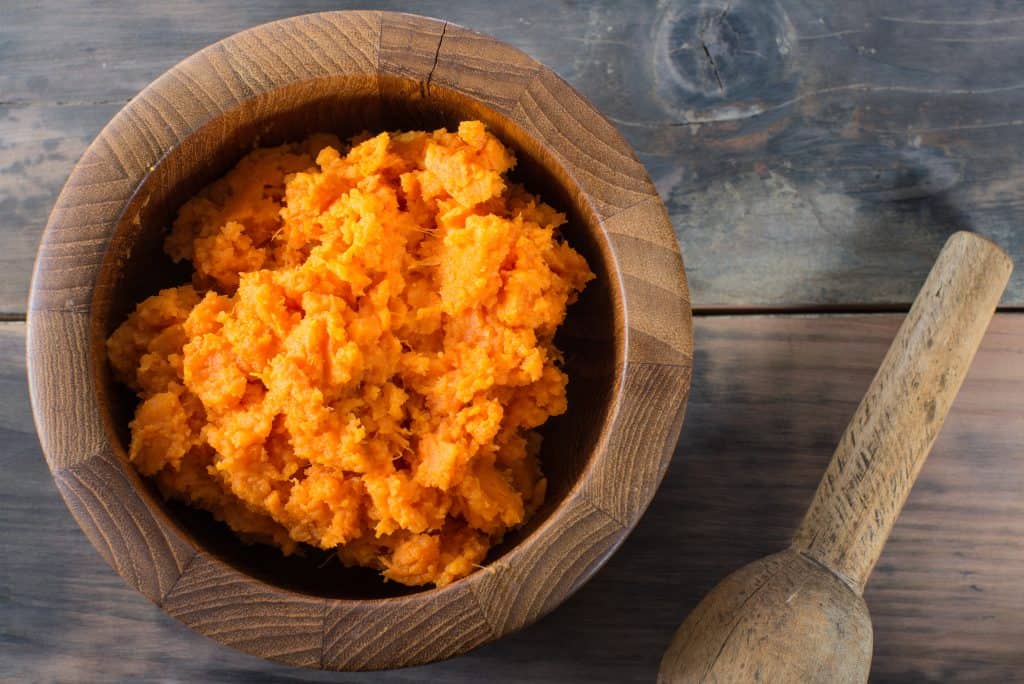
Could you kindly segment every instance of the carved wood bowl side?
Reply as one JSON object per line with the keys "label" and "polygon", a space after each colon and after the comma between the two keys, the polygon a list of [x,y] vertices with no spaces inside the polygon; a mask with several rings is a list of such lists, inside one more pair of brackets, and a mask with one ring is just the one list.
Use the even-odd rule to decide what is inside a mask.
{"label": "carved wood bowl side", "polygon": [[[611,124],[569,86],[529,56],[490,37],[435,19],[380,12],[331,12],[297,17],[253,28],[212,45],[172,68],[131,101],[104,129],[78,162],[52,211],[38,254],[29,309],[28,367],[34,414],[47,461],[68,507],[98,551],[127,582],[188,626],[235,648],[293,665],[336,670],[380,669],[427,663],[465,652],[529,624],[561,603],[599,568],[638,521],[660,482],[680,430],[689,387],[692,353],[691,313],[683,264],[665,211],[644,169]],[[416,590],[381,581],[375,573],[324,562],[324,555],[283,558],[275,549],[245,545],[207,515],[165,502],[125,460],[134,397],[111,381],[103,341],[140,299],[188,277],[161,253],[161,241],[177,208],[196,191],[228,170],[252,146],[286,142],[319,130],[348,135],[364,130],[432,128],[479,117],[518,155],[516,178],[570,216],[564,234],[599,275],[572,308],[558,339],[570,378],[568,412],[545,425],[541,460],[550,483],[547,503],[531,521],[493,550],[483,569],[442,589]]]}

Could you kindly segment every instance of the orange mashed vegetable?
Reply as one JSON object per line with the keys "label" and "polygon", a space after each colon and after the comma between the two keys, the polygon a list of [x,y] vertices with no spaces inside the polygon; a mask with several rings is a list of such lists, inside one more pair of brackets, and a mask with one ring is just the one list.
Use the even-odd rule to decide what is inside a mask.
{"label": "orange mashed vegetable", "polygon": [[380,569],[385,578],[409,585],[445,585],[472,572],[507,531],[523,523],[544,500],[546,483],[537,458],[540,438],[533,429],[566,410],[566,377],[552,339],[570,304],[593,275],[582,257],[557,236],[566,217],[505,178],[516,159],[480,122],[465,121],[455,134],[447,131],[385,133],[343,146],[334,136],[316,135],[299,144],[257,149],[181,208],[164,248],[173,259],[192,261],[194,282],[145,299],[107,341],[108,357],[117,377],[141,398],[131,425],[130,459],[141,474],[153,477],[164,494],[208,510],[246,540],[275,544],[288,555],[304,544],[337,551],[343,563]]}

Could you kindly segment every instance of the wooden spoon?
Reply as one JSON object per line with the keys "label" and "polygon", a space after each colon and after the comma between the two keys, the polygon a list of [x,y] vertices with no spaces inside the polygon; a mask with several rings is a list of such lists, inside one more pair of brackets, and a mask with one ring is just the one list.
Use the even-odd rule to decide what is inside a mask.
{"label": "wooden spoon", "polygon": [[1010,259],[996,245],[974,234],[960,231],[949,238],[840,441],[812,503],[789,548],[745,566],[724,579],[701,602],[679,628],[660,665],[659,682],[866,682],[872,654],[872,626],[861,593],[965,376],[1013,268]]}

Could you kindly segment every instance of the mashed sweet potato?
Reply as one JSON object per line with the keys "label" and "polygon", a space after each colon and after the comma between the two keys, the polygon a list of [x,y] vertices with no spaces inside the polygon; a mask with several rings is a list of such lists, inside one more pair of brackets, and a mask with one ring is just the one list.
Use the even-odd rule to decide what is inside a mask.
{"label": "mashed sweet potato", "polygon": [[172,258],[194,264],[193,284],[167,289],[143,301],[109,339],[106,347],[115,375],[141,398],[131,425],[130,460],[143,475],[154,477],[163,493],[207,510],[247,540],[271,543],[292,554],[302,544],[337,550],[343,563],[381,569],[385,578],[410,585],[445,585],[473,571],[504,532],[523,523],[544,500],[546,483],[537,459],[539,438],[532,430],[566,409],[566,377],[551,339],[577,294],[593,276],[584,259],[557,236],[566,217],[505,178],[515,157],[477,121],[465,121],[454,134],[447,131],[386,133],[353,143],[345,154],[339,139],[321,134],[296,145],[257,149],[181,208],[165,247]]}

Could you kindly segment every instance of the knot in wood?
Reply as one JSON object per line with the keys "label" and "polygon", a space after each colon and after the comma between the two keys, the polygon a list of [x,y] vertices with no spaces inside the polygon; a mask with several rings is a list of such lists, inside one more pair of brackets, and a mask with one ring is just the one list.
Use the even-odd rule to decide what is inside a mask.
{"label": "knot in wood", "polygon": [[684,7],[670,7],[664,14],[657,30],[655,66],[667,69],[671,77],[665,84],[675,92],[661,94],[691,100],[695,97],[713,100],[744,98],[782,80],[794,41],[792,28],[785,14],[777,3],[759,0],[714,0]]}

